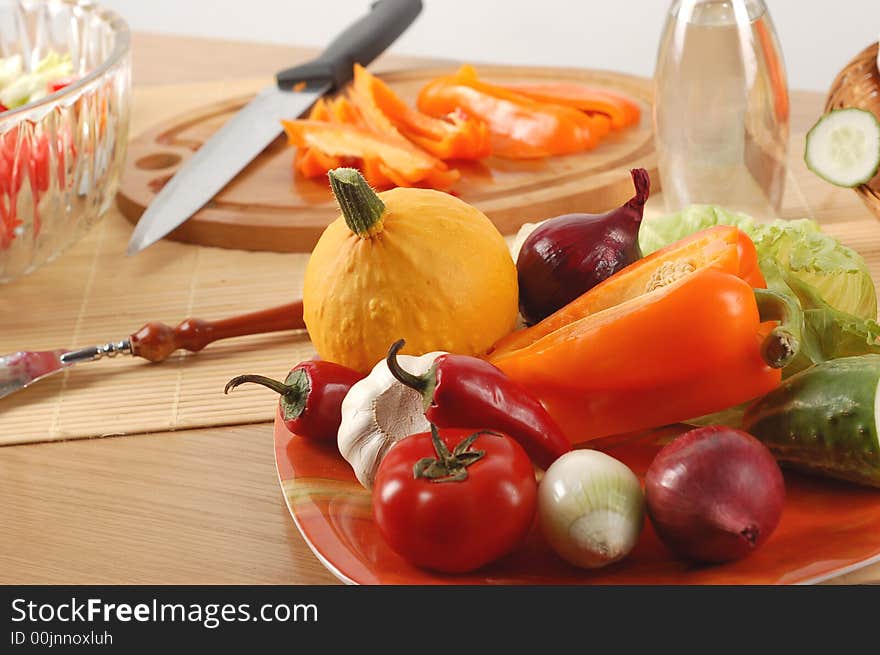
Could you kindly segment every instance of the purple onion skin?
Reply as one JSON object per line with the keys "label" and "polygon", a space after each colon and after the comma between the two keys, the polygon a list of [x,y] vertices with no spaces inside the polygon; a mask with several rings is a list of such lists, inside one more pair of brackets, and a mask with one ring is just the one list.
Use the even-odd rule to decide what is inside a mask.
{"label": "purple onion skin", "polygon": [[532,324],[545,318],[623,268],[640,259],[642,255],[638,245],[638,233],[650,187],[650,180],[646,169],[632,169],[631,173],[636,193],[627,203],[604,214],[569,214],[550,219],[538,227],[524,242],[517,260],[520,306],[520,310],[527,323]]}
{"label": "purple onion skin", "polygon": [[645,478],[646,503],[649,516],[659,538],[676,556],[700,562],[719,563],[737,560],[747,556],[763,544],[777,527],[782,513],[785,495],[783,476],[776,461],[768,449],[748,433],[722,426],[709,426],[690,431],[664,447],[650,465]]}

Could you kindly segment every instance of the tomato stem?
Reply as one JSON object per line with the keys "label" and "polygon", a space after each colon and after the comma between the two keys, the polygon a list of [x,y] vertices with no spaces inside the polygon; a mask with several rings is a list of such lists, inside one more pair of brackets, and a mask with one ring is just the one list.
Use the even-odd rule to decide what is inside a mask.
{"label": "tomato stem", "polygon": [[470,450],[471,446],[479,436],[484,435],[503,436],[499,433],[485,430],[475,432],[464,439],[450,452],[445,443],[440,437],[436,426],[431,424],[432,441],[437,458],[429,457],[422,458],[416,462],[413,468],[414,479],[424,478],[432,482],[460,482],[466,480],[468,476],[467,467],[483,458],[486,454],[484,450]]}

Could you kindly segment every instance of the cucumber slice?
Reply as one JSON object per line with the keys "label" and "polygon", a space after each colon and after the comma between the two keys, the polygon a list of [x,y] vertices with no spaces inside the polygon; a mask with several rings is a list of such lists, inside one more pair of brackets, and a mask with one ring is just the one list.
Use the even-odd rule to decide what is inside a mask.
{"label": "cucumber slice", "polygon": [[851,188],[865,183],[874,177],[880,165],[880,123],[872,112],[854,108],[846,108],[832,111],[824,115],[808,132],[804,157],[807,167],[820,177],[834,185]]}

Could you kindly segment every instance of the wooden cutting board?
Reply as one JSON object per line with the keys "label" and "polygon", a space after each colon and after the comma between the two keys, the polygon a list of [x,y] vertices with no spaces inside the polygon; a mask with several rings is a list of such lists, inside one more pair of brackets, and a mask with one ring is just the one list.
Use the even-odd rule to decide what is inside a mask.
{"label": "wooden cutting board", "polygon": [[[488,80],[503,83],[528,82],[575,82],[619,91],[635,99],[642,107],[641,124],[618,133],[612,133],[593,151],[535,161],[513,161],[493,157],[459,166],[463,176],[452,192],[484,211],[505,235],[513,233],[524,223],[574,211],[597,212],[619,205],[633,194],[629,168],[647,167],[656,186],[658,182],[651,119],[652,86],[650,80],[618,73],[571,69],[480,66],[478,71]],[[326,181],[295,178],[292,170],[293,150],[281,136],[210,202],[169,237],[176,240],[228,248],[290,252],[309,252],[328,223],[338,215]],[[253,96],[246,96],[211,104],[160,123],[131,142],[118,199],[120,209],[128,219],[135,223],[154,196],[198,147]],[[382,78],[407,101],[413,103],[424,83],[454,68],[411,70],[381,74]]]}

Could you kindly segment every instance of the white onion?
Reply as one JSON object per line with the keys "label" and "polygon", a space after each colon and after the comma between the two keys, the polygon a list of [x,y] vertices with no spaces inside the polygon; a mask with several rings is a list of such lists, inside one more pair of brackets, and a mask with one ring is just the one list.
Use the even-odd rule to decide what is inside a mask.
{"label": "white onion", "polygon": [[628,555],[637,542],[644,520],[644,498],[638,478],[626,465],[610,456],[595,450],[574,450],[557,459],[546,472],[540,484],[538,495],[538,510],[541,529],[550,546],[564,559],[573,565],[585,568],[598,568],[619,560]]}

